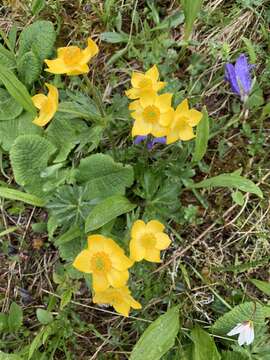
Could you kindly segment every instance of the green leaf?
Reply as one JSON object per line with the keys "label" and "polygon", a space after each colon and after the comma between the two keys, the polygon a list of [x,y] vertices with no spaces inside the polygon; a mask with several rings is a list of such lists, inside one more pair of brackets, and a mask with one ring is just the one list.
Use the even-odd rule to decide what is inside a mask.
{"label": "green leaf", "polygon": [[115,194],[125,194],[125,188],[131,186],[134,180],[133,168],[129,165],[125,166],[123,164],[114,162],[114,161],[109,155],[99,154],[94,154],[81,160],[76,177],[77,181],[80,183],[87,183],[89,193],[96,194],[93,196],[99,196],[103,198]]}
{"label": "green leaf", "polygon": [[197,127],[196,134],[195,151],[193,157],[193,161],[198,162],[203,158],[207,150],[207,148],[209,137],[209,123],[208,114],[206,108],[204,108],[203,112],[203,116]]}
{"label": "green leaf", "polygon": [[17,66],[19,77],[22,82],[27,85],[31,85],[34,81],[38,80],[41,72],[42,67],[41,64],[40,59],[31,51],[29,51],[21,56],[18,61]]}
{"label": "green leaf", "polygon": [[235,203],[241,206],[243,206],[245,201],[244,195],[239,191],[236,191],[232,193],[232,198]]}
{"label": "green leaf", "polygon": [[42,199],[37,197],[37,196],[29,194],[13,189],[12,189],[5,187],[1,187],[0,185],[0,197],[13,200],[20,201],[35,206],[42,207],[45,205],[45,201]]}
{"label": "green leaf", "polygon": [[53,320],[53,316],[49,311],[40,308],[36,310],[36,314],[37,318],[41,324],[46,325],[52,322]]}
{"label": "green leaf", "polygon": [[263,198],[263,194],[259,187],[250,180],[247,179],[239,175],[234,172],[234,173],[223,174],[207,179],[195,184],[192,184],[188,187],[193,188],[201,188],[222,187],[235,188],[240,190],[244,192],[249,192],[257,195],[258,197]]}
{"label": "green leaf", "polygon": [[29,191],[29,192],[42,198],[44,195],[42,189],[44,183],[44,179],[40,175],[42,171],[46,168],[49,160],[52,155],[56,150],[53,144],[52,144],[47,140],[37,135],[23,135],[18,137],[11,148],[10,155],[11,163],[16,182]]}
{"label": "green leaf", "polygon": [[124,196],[118,195],[114,195],[102,201],[102,202],[95,206],[89,215],[86,220],[85,227],[85,232],[89,232],[97,229],[108,223],[115,218],[125,213],[132,211],[136,206],[136,205],[130,203]]}
{"label": "green leaf", "polygon": [[235,307],[230,311],[226,313],[217,320],[212,327],[213,333],[221,335],[225,335],[231,330],[239,323],[246,321],[251,320],[254,322],[255,333],[258,328],[264,325],[264,321],[265,317],[264,315],[263,306],[258,303],[250,302],[246,302],[242,304]]}
{"label": "green leaf", "polygon": [[0,313],[0,333],[4,332],[8,330],[8,315],[4,313]]}
{"label": "green leaf", "polygon": [[42,11],[46,4],[45,0],[33,0],[31,6],[31,10],[33,15],[35,16],[37,15]]}
{"label": "green leaf", "polygon": [[59,151],[54,161],[56,163],[65,161],[68,156],[70,152],[79,142],[81,134],[83,134],[88,129],[87,125],[80,121],[71,121],[57,116],[50,124],[46,130],[46,134],[49,141],[57,147]]}
{"label": "green leaf", "polygon": [[0,121],[3,120],[8,120],[13,119],[20,115],[22,113],[23,109],[21,105],[17,102],[14,99],[5,89],[0,88]]}
{"label": "green leaf", "polygon": [[163,355],[167,353],[169,349],[173,347],[177,334],[179,330],[179,305],[170,309],[164,314],[162,315],[151,324],[148,327],[142,335],[132,351],[129,360],[157,360],[161,359]]}
{"label": "green leaf", "polygon": [[39,59],[42,64],[45,58],[49,58],[52,54],[56,37],[56,33],[53,24],[49,21],[40,20],[26,27],[21,33],[19,38],[19,42],[18,59],[21,59],[26,52],[32,51]]}
{"label": "green leaf", "polygon": [[251,40],[243,36],[241,38],[244,42],[249,55],[250,60],[251,64],[256,64],[257,60],[257,58],[255,48],[252,43]]}
{"label": "green leaf", "polygon": [[0,45],[0,64],[6,67],[11,70],[16,68],[16,60],[14,54],[10,51],[5,48],[1,43]]}
{"label": "green leaf", "polygon": [[66,290],[65,290],[63,294],[61,296],[60,309],[62,310],[65,306],[69,304],[71,300],[73,292],[72,289],[68,289]]}
{"label": "green leaf", "polygon": [[15,354],[3,353],[5,352],[0,351],[0,360],[21,360],[23,359],[19,356]]}
{"label": "green leaf", "polygon": [[213,339],[207,332],[200,328],[200,327],[197,326],[192,330],[191,335],[194,344],[193,347],[193,360],[220,360],[221,358],[220,354],[218,352],[217,348]]}
{"label": "green leaf", "polygon": [[127,43],[129,39],[129,35],[125,33],[109,32],[102,32],[100,36],[101,40],[109,43]]}
{"label": "green leaf", "polygon": [[185,19],[184,39],[188,41],[192,33],[193,25],[200,10],[203,2],[203,0],[191,0],[193,1],[187,0],[180,0],[181,3],[184,11]]}
{"label": "green leaf", "polygon": [[261,291],[267,295],[270,296],[270,283],[268,282],[255,279],[250,279],[250,282],[254,285]]}
{"label": "green leaf", "polygon": [[42,340],[43,336],[46,331],[47,327],[43,327],[40,332],[39,332],[31,343],[30,348],[29,346],[28,360],[30,360],[32,357],[34,353],[42,344]]}
{"label": "green leaf", "polygon": [[100,121],[102,118],[98,110],[92,103],[82,104],[78,103],[74,101],[73,102],[69,101],[59,103],[58,112],[64,114],[64,116],[70,118],[68,119],[81,118],[87,120]]}
{"label": "green leaf", "polygon": [[222,360],[247,360],[246,356],[242,355],[239,352],[225,351],[223,352],[222,353]]}
{"label": "green leaf", "polygon": [[12,71],[11,71],[6,67],[0,64],[0,79],[3,83],[10,95],[27,111],[33,114],[34,115],[36,115],[36,109],[28,92],[26,88],[23,84],[23,83],[19,81]]}
{"label": "green leaf", "polygon": [[32,123],[32,120],[35,118],[30,113],[24,112],[19,116],[15,119],[10,120],[6,121],[0,121],[0,144],[5,151],[10,151],[11,147],[16,139],[20,135],[28,135],[32,134],[41,135],[44,131],[42,128]]}
{"label": "green leaf", "polygon": [[77,226],[73,226],[66,232],[59,237],[55,242],[56,245],[58,246],[65,243],[69,242],[81,236],[81,231],[79,227]]}
{"label": "green leaf", "polygon": [[8,319],[9,332],[15,332],[19,330],[22,325],[23,319],[23,313],[21,307],[14,302],[13,302],[10,307]]}

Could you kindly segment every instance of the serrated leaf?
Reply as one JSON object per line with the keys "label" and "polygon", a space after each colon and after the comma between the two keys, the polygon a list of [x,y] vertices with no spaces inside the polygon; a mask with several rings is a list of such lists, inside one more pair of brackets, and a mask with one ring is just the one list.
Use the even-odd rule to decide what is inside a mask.
{"label": "serrated leaf", "polygon": [[81,183],[87,183],[89,193],[97,194],[93,196],[99,196],[103,198],[115,194],[124,194],[125,188],[131,186],[134,180],[133,168],[129,165],[125,166],[123,164],[114,162],[114,161],[109,155],[99,154],[94,154],[81,160],[76,177],[77,181]]}
{"label": "serrated leaf", "polygon": [[250,279],[250,282],[254,285],[261,291],[267,295],[270,296],[270,283],[268,282],[255,279]]}
{"label": "serrated leaf", "polygon": [[33,117],[29,112],[24,112],[19,116],[15,119],[10,120],[6,121],[0,121],[0,144],[2,148],[6,151],[10,151],[11,147],[16,139],[20,135],[28,135],[32,134],[41,135],[44,130],[40,127],[32,123]]}
{"label": "serrated leaf", "polygon": [[209,123],[208,114],[206,108],[204,108],[203,112],[203,116],[197,127],[196,132],[196,136],[195,149],[193,157],[193,161],[198,162],[203,158],[207,150],[207,148],[209,137]]}
{"label": "serrated leaf", "polygon": [[135,346],[130,356],[129,360],[158,360],[162,358],[174,344],[176,336],[179,330],[179,305],[170,309],[164,314],[154,321],[145,331]]}
{"label": "serrated leaf", "polygon": [[26,27],[21,33],[19,39],[19,43],[18,58],[21,59],[26,52],[32,51],[39,59],[41,64],[46,58],[48,58],[51,56],[56,38],[56,35],[53,24],[50,21],[40,20]]}
{"label": "serrated leaf", "polygon": [[17,102],[15,100],[5,89],[0,88],[0,121],[14,119],[22,113],[23,109],[21,105]]}
{"label": "serrated leaf", "polygon": [[264,325],[264,319],[265,319],[263,310],[263,306],[258,303],[250,302],[246,302],[235,307],[230,311],[226,313],[217,320],[212,327],[213,333],[221,335],[225,335],[231,330],[239,323],[241,323],[245,321],[252,320],[254,324],[255,332],[257,327],[258,328]]}
{"label": "serrated leaf", "polygon": [[200,328],[200,327],[197,326],[192,330],[191,335],[194,344],[193,347],[193,360],[220,360],[221,358],[220,354],[218,352],[217,348],[213,339],[207,332]]}
{"label": "serrated leaf", "polygon": [[20,80],[26,85],[30,85],[39,78],[42,68],[40,60],[32,51],[29,51],[22,55],[19,59],[17,63],[17,67]]}
{"label": "serrated leaf", "polygon": [[48,311],[44,309],[39,308],[36,310],[36,314],[37,318],[41,324],[46,325],[52,322],[53,320],[53,315]]}
{"label": "serrated leaf", "polygon": [[192,184],[188,187],[193,188],[201,188],[222,187],[235,188],[240,190],[244,192],[249,192],[257,195],[258,197],[263,198],[263,194],[259,187],[253,182],[252,181],[241,176],[235,173],[229,173],[227,174],[221,174],[217,176],[207,179],[195,184]]}
{"label": "serrated leaf", "polygon": [[23,83],[19,81],[12,71],[11,71],[6,67],[0,64],[0,79],[3,83],[10,95],[27,111],[34,115],[36,115],[36,109],[28,92],[26,88]]}
{"label": "serrated leaf", "polygon": [[29,192],[42,198],[45,195],[42,191],[42,186],[45,180],[40,175],[42,171],[46,168],[49,160],[52,155],[56,150],[53,144],[52,144],[47,140],[37,135],[23,135],[18,137],[11,148],[10,155],[11,163],[16,182],[29,191]]}
{"label": "serrated leaf", "polygon": [[42,207],[45,205],[45,201],[42,199],[37,197],[37,196],[29,194],[13,189],[5,187],[1,187],[0,185],[0,197],[13,200],[20,201],[35,206]]}
{"label": "serrated leaf", "polygon": [[23,313],[21,307],[14,302],[13,302],[10,307],[8,319],[9,332],[15,332],[19,330],[22,325],[23,317]]}
{"label": "serrated leaf", "polygon": [[128,199],[123,196],[119,195],[114,195],[104,200],[93,208],[93,209],[89,215],[86,220],[85,227],[85,231],[88,232],[95,230],[110,222],[112,220],[121,215],[131,211],[137,206],[131,203],[130,203]]}

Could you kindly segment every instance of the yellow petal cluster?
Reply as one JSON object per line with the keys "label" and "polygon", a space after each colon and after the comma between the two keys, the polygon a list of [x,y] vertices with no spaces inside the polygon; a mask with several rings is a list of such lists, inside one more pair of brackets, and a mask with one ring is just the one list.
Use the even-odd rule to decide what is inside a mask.
{"label": "yellow petal cluster", "polygon": [[166,137],[166,143],[170,144],[179,140],[186,141],[196,137],[192,129],[202,120],[202,113],[194,109],[189,109],[188,101],[186,98],[175,110],[171,104],[173,94],[167,93],[161,95],[157,94],[159,90],[163,89],[166,83],[159,81],[159,71],[155,65],[144,74],[139,72],[134,72],[131,78],[132,88],[126,91],[126,96],[134,101],[130,103],[129,108],[131,112],[131,116],[134,120],[132,131],[132,136],[144,136],[151,135],[155,137]]}
{"label": "yellow petal cluster", "polygon": [[49,91],[47,96],[43,94],[38,94],[32,97],[32,100],[35,106],[35,107],[39,109],[39,114],[33,121],[33,123],[39,126],[44,126],[49,122],[51,121],[58,108],[58,91],[56,87],[47,83],[45,83],[45,84]]}
{"label": "yellow petal cluster", "polygon": [[140,98],[145,91],[153,91],[157,92],[165,87],[166,83],[164,82],[160,82],[159,79],[159,73],[158,69],[156,65],[155,65],[151,68],[144,74],[140,72],[133,72],[131,78],[131,80],[132,88],[126,91],[125,93],[128,98],[132,99],[136,99]]}
{"label": "yellow petal cluster", "polygon": [[93,288],[95,292],[107,290],[111,286],[116,288],[123,287],[126,283],[129,277],[128,269],[132,266],[133,262],[125,255],[123,249],[111,239],[100,235],[93,235],[88,237],[88,248],[80,253],[76,258],[73,264],[75,268],[82,272],[91,273],[93,278]]}
{"label": "yellow petal cluster", "polygon": [[93,298],[93,302],[99,304],[107,304],[113,306],[116,311],[124,316],[128,316],[130,311],[130,308],[137,309],[141,309],[142,305],[138,302],[131,296],[130,291],[127,286],[123,286],[125,287],[117,288],[110,288],[102,292],[99,292],[95,294]]}
{"label": "yellow petal cluster", "polygon": [[135,261],[140,261],[144,259],[151,262],[160,262],[160,251],[166,249],[170,245],[171,241],[167,234],[163,233],[165,228],[163,224],[156,220],[152,220],[147,223],[141,220],[136,220],[131,229],[130,252],[130,259],[126,256],[123,249],[113,240],[105,236],[96,234],[88,237],[88,246],[78,254],[73,263],[74,268],[82,272],[92,274],[93,298],[93,302],[99,304],[105,304],[113,306],[116,311],[124,316],[128,316],[131,308],[136,309],[141,309],[142,305],[133,298],[127,284],[129,277],[128,269],[133,265]]}
{"label": "yellow petal cluster", "polygon": [[130,256],[132,260],[136,261],[140,261],[144,259],[151,262],[160,262],[160,251],[165,249],[169,247],[171,241],[168,235],[163,232],[165,228],[163,224],[156,220],[152,220],[145,224],[145,222],[141,220],[137,220],[133,225],[131,231],[130,252]]}
{"label": "yellow petal cluster", "polygon": [[71,46],[58,48],[57,53],[57,58],[52,60],[45,59],[48,68],[44,70],[54,74],[59,74],[76,75],[85,74],[89,72],[89,68],[87,64],[93,56],[94,57],[99,51],[99,49],[95,42],[90,38],[88,38],[88,44],[86,48],[82,50],[76,46]]}

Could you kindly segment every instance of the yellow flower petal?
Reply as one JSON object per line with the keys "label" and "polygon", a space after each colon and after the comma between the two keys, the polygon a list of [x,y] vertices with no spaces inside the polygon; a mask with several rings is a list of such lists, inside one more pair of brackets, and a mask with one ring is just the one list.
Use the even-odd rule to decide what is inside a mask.
{"label": "yellow flower petal", "polygon": [[44,70],[46,71],[55,74],[63,74],[70,70],[69,69],[65,64],[61,58],[56,58],[58,59],[50,60],[44,60],[48,68]]}
{"label": "yellow flower petal", "polygon": [[144,256],[145,260],[146,260],[150,262],[154,262],[158,263],[161,262],[160,257],[160,250],[156,249],[147,249],[146,251],[145,258]]}
{"label": "yellow flower petal", "polygon": [[187,99],[183,100],[177,107],[176,110],[175,110],[177,114],[181,114],[181,113],[189,111],[189,109],[188,100]]}
{"label": "yellow flower petal", "polygon": [[153,83],[158,81],[159,77],[159,73],[158,69],[156,65],[152,66],[148,71],[146,71],[145,75],[151,79]]}
{"label": "yellow flower petal", "polygon": [[92,271],[90,259],[91,254],[90,254],[88,250],[83,250],[75,259],[73,263],[73,266],[78,270],[85,273],[91,273]]}
{"label": "yellow flower petal", "polygon": [[152,232],[154,233],[158,233],[163,232],[163,231],[165,228],[165,226],[160,222],[156,220],[153,220],[149,221],[146,225],[146,231]]}
{"label": "yellow flower petal", "polygon": [[160,119],[159,121],[160,125],[167,127],[168,126],[172,123],[174,116],[174,112],[173,108],[170,108],[169,111],[168,111],[164,113],[160,114]]}
{"label": "yellow flower petal", "polygon": [[47,96],[46,96],[43,94],[38,94],[34,96],[33,95],[32,100],[36,108],[40,109],[39,110],[44,106],[47,101]]}
{"label": "yellow flower petal", "polygon": [[122,303],[114,303],[113,306],[116,311],[122,315],[126,317],[130,316],[129,315],[130,309],[130,305],[124,302]]}
{"label": "yellow flower petal", "polygon": [[142,305],[138,302],[131,296],[128,298],[130,298],[129,301],[130,304],[133,309],[141,309],[142,307]]}
{"label": "yellow flower petal", "polygon": [[159,250],[163,250],[167,248],[168,248],[171,243],[171,241],[168,235],[162,232],[154,234],[157,241],[155,247]]}
{"label": "yellow flower petal", "polygon": [[38,117],[37,117],[31,122],[38,126],[42,127],[49,123],[52,118],[51,114],[46,113],[41,111]]}
{"label": "yellow flower petal", "polygon": [[88,246],[88,250],[92,252],[91,253],[95,252],[104,251],[104,241],[106,241],[106,239],[105,237],[101,235],[95,235],[97,234],[88,236],[87,240]]}
{"label": "yellow flower petal", "polygon": [[88,45],[85,49],[81,51],[82,56],[81,57],[80,64],[83,64],[89,62],[90,59],[96,55],[99,51],[99,49],[96,43],[90,38],[88,38]]}
{"label": "yellow flower petal", "polygon": [[66,71],[67,75],[72,76],[76,75],[85,74],[89,72],[89,68],[87,64],[84,64],[74,67],[74,69]]}
{"label": "yellow flower petal", "polygon": [[54,86],[48,83],[45,83],[45,84],[49,91],[48,94],[48,100],[51,101],[52,106],[53,104],[53,109],[50,110],[54,113],[56,112],[58,107],[59,97],[58,89]]}
{"label": "yellow flower petal", "polygon": [[133,224],[131,230],[131,237],[133,238],[141,236],[145,231],[146,229],[146,225],[144,221],[140,220],[136,220]]}
{"label": "yellow flower petal", "polygon": [[109,283],[106,276],[104,275],[98,275],[95,273],[94,272],[92,276],[93,282],[93,288],[95,292],[103,291],[109,288]]}
{"label": "yellow flower petal", "polygon": [[157,82],[156,85],[153,86],[153,89],[158,92],[159,91],[164,88],[167,84],[166,82]]}
{"label": "yellow flower petal", "polygon": [[139,86],[140,82],[144,80],[145,79],[145,75],[140,72],[133,72],[131,78],[131,83],[134,88],[139,88]]}
{"label": "yellow flower petal", "polygon": [[192,127],[188,125],[185,121],[181,121],[178,125],[177,127],[178,135],[180,140],[187,141],[192,139],[195,137],[195,133],[194,135]]}
{"label": "yellow flower petal", "polygon": [[118,271],[114,269],[113,269],[108,273],[107,277],[110,284],[112,286],[116,288],[118,288],[122,287],[127,283],[129,276],[129,274],[127,270],[125,271]]}
{"label": "yellow flower petal", "polygon": [[136,99],[140,96],[139,95],[138,89],[134,88],[132,88],[130,89],[126,91],[125,90],[125,95],[130,99]]}
{"label": "yellow flower petal", "polygon": [[163,113],[169,111],[171,107],[172,95],[173,94],[167,93],[160,95],[156,97],[155,105],[159,108],[161,113]]}
{"label": "yellow flower petal", "polygon": [[137,238],[132,238],[129,245],[130,249],[130,256],[133,260],[138,262],[139,261],[143,260],[145,256],[145,248],[141,246],[140,241],[137,240]]}
{"label": "yellow flower petal", "polygon": [[188,113],[188,117],[187,121],[189,125],[193,127],[197,125],[201,120],[203,115],[202,114],[202,113],[194,109],[191,109]]}
{"label": "yellow flower petal", "polygon": [[177,141],[178,140],[179,140],[178,132],[176,130],[172,130],[167,134],[167,138],[166,142],[168,145]]}
{"label": "yellow flower petal", "polygon": [[132,102],[129,104],[129,109],[130,111],[134,111],[142,108],[141,107],[139,100],[136,100]]}
{"label": "yellow flower petal", "polygon": [[[156,124],[152,125],[152,128],[150,132],[154,137],[161,137],[166,136],[169,132],[169,128],[164,127],[159,125],[160,124]],[[145,135],[143,134],[142,134],[140,135]]]}
{"label": "yellow flower petal", "polygon": [[136,120],[133,125],[132,131],[132,135],[133,137],[139,135],[147,135],[151,133],[152,128],[151,124],[147,123],[142,120]]}
{"label": "yellow flower petal", "polygon": [[147,106],[154,105],[158,96],[155,91],[151,90],[146,90],[141,93],[140,103],[143,108],[146,108]]}

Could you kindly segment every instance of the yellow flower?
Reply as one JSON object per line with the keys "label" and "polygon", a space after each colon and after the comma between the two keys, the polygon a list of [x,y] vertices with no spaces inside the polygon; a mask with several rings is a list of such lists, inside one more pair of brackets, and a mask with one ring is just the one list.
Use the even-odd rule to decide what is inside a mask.
{"label": "yellow flower", "polygon": [[171,241],[167,234],[163,233],[165,226],[156,220],[152,220],[146,224],[141,220],[137,220],[133,225],[131,230],[130,253],[130,257],[135,261],[140,261],[144,259],[151,262],[160,262],[160,251],[166,249],[170,245]]}
{"label": "yellow flower", "polygon": [[93,282],[93,289],[97,292],[106,290],[110,285],[117,288],[124,286],[129,278],[129,274],[127,269],[133,265],[133,262],[125,255],[123,250],[112,239],[99,235],[92,235],[88,237],[88,249],[84,250],[78,255],[72,265],[81,272],[90,273],[92,274]]}
{"label": "yellow flower", "polygon": [[159,79],[159,73],[158,69],[156,65],[155,65],[151,68],[144,74],[140,72],[133,72],[132,75],[131,80],[132,88],[126,91],[125,93],[127,97],[131,99],[135,99],[140,98],[145,91],[148,90],[157,92],[158,91],[165,87],[166,83],[158,81]]}
{"label": "yellow flower", "polygon": [[186,141],[191,139],[195,137],[195,135],[193,131],[193,127],[199,123],[202,118],[202,113],[194,109],[189,110],[188,100],[186,99],[181,103],[179,104],[175,111],[174,118],[170,126],[170,130],[167,136],[167,144],[170,144],[178,140]]}
{"label": "yellow flower", "polygon": [[46,65],[49,67],[45,70],[51,73],[56,74],[60,74],[75,75],[84,74],[89,72],[89,68],[87,64],[91,58],[95,56],[99,51],[98,47],[94,41],[90,38],[88,38],[88,46],[83,50],[76,46],[70,46],[66,47],[58,48],[57,53],[57,58],[53,60],[45,60]]}
{"label": "yellow flower", "polygon": [[166,136],[168,134],[169,130],[168,126],[170,125],[174,115],[174,111],[171,106],[172,94],[166,93],[167,94],[158,95],[153,91],[145,91],[140,99],[130,103],[129,108],[132,112],[131,117],[135,119],[132,130],[132,136],[153,134],[153,136],[158,137]]}
{"label": "yellow flower", "polygon": [[130,310],[130,308],[137,309],[141,309],[141,304],[134,299],[131,295],[129,290],[127,286],[125,286],[117,289],[113,288],[110,288],[102,292],[96,292],[92,302],[99,304],[107,304],[113,306],[116,311],[124,316],[128,317]]}
{"label": "yellow flower", "polygon": [[33,121],[33,123],[39,126],[44,126],[52,119],[58,108],[58,91],[56,87],[47,83],[45,83],[45,84],[49,91],[47,97],[43,94],[38,94],[32,97],[32,100],[35,106],[36,107],[40,110],[39,115]]}

